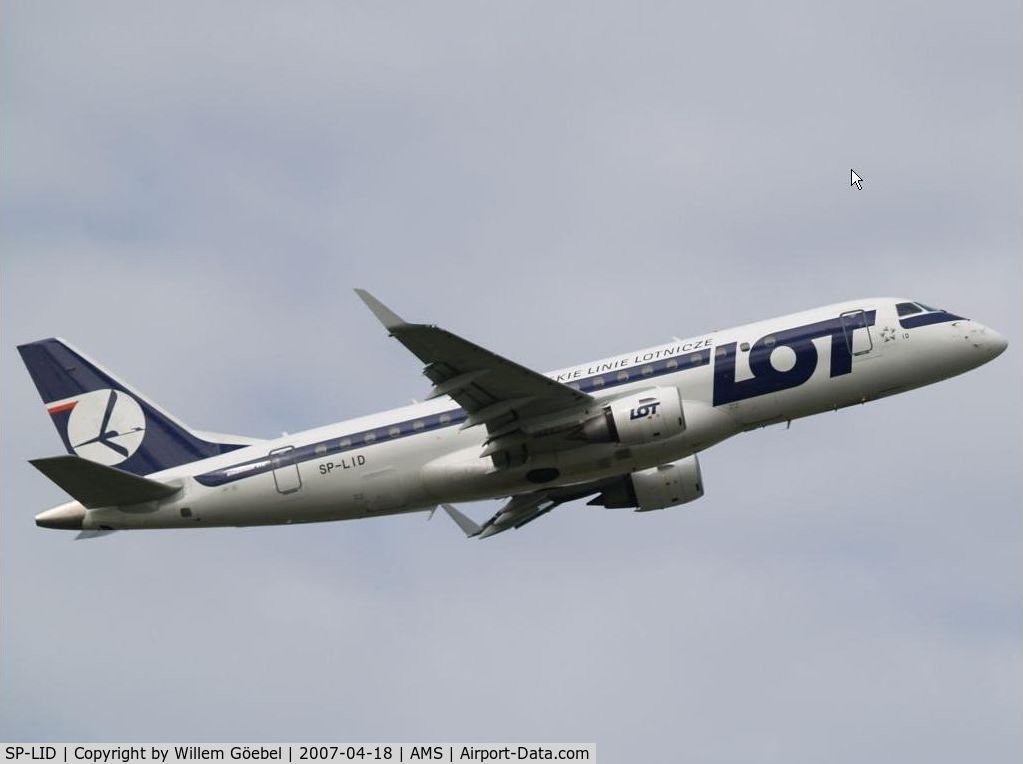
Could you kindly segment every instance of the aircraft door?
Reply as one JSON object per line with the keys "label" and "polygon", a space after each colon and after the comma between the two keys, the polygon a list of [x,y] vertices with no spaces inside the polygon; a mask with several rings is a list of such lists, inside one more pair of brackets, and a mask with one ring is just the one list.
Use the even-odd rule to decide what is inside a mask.
{"label": "aircraft door", "polygon": [[269,457],[271,461],[274,479],[277,491],[282,494],[289,494],[299,491],[302,485],[298,466],[295,462],[295,451],[293,446],[287,446],[269,452]]}
{"label": "aircraft door", "polygon": [[874,348],[869,326],[866,321],[865,312],[861,309],[841,313],[840,318],[844,336],[847,346],[852,356],[865,357],[870,357],[869,355]]}

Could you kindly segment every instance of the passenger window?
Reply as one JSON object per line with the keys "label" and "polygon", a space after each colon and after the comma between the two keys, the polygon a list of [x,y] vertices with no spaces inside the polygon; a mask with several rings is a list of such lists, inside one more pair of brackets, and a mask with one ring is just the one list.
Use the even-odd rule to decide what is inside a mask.
{"label": "passenger window", "polygon": [[777,343],[775,337],[769,335],[763,339],[763,345],[768,348],[774,348]]}
{"label": "passenger window", "polygon": [[900,317],[906,316],[922,312],[919,306],[912,303],[900,303],[896,305],[897,314]]}
{"label": "passenger window", "polygon": [[424,423],[421,421],[416,420],[413,424],[413,430],[418,431],[422,431],[424,428]]}
{"label": "passenger window", "polygon": [[617,378],[620,382],[624,382],[629,380],[629,373],[626,371],[622,371],[617,374]]}
{"label": "passenger window", "polygon": [[667,369],[675,369],[678,367],[678,363],[676,359],[672,358],[668,359],[665,365]]}
{"label": "passenger window", "polygon": [[748,342],[744,342],[740,344],[740,350],[743,352],[748,352],[750,348],[750,344]]}
{"label": "passenger window", "polygon": [[451,416],[447,413],[440,415],[439,420],[441,425],[448,425],[451,421]]}
{"label": "passenger window", "polygon": [[344,449],[348,449],[351,445],[351,441],[349,438],[345,438],[339,441],[339,448]]}
{"label": "passenger window", "polygon": [[604,386],[605,382],[603,376],[598,375],[591,379],[591,383],[593,388],[600,388]]}
{"label": "passenger window", "polygon": [[367,444],[376,441],[376,436],[373,432],[365,433],[364,440]]}
{"label": "passenger window", "polygon": [[388,433],[391,438],[399,437],[401,431],[399,427],[395,426],[390,428]]}
{"label": "passenger window", "polygon": [[641,372],[643,376],[651,376],[653,373],[653,366],[647,365],[643,367]]}
{"label": "passenger window", "polygon": [[315,448],[315,453],[317,456],[321,456],[327,452],[327,446],[323,443],[319,443]]}

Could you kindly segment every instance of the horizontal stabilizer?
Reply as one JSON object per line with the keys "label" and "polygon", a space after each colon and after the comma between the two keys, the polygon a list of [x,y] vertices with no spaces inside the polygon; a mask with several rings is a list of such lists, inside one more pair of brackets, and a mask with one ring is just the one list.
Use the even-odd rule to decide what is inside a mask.
{"label": "horizontal stabilizer", "polygon": [[172,486],[129,473],[72,455],[51,457],[30,460],[31,464],[84,506],[90,509],[100,507],[135,504],[167,498],[181,490],[179,486]]}

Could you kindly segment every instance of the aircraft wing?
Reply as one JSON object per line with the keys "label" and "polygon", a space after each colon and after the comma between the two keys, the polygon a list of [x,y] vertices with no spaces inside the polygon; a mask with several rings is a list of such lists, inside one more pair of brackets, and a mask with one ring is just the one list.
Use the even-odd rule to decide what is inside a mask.
{"label": "aircraft wing", "polygon": [[514,462],[513,454],[529,437],[518,431],[524,422],[556,416],[563,417],[575,410],[585,410],[596,403],[591,396],[518,364],[434,325],[407,323],[365,290],[355,289],[357,293],[387,330],[425,364],[423,372],[434,384],[429,398],[450,396],[467,412],[467,418],[461,428],[485,425],[490,439],[481,456],[495,456],[495,464],[504,465]]}
{"label": "aircraft wing", "polygon": [[475,537],[484,538],[515,528],[519,528],[545,514],[560,505],[601,491],[621,478],[610,478],[592,482],[540,490],[530,493],[512,496],[493,516],[481,525],[477,524],[454,507],[448,504],[441,505],[447,513],[469,538]]}
{"label": "aircraft wing", "polygon": [[514,496],[493,516],[482,525],[479,534],[480,538],[485,538],[513,528],[518,528],[547,513],[563,502],[551,497],[547,491],[538,491],[533,493]]}

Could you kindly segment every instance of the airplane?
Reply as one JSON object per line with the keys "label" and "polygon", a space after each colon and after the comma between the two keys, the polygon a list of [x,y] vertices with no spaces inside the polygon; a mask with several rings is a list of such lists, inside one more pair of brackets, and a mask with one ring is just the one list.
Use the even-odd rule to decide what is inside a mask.
{"label": "airplane", "polygon": [[[977,322],[906,298],[873,298],[850,301],[724,330],[719,330],[541,374],[434,325],[406,322],[367,291],[355,291],[390,334],[419,359],[432,386],[426,401],[269,440],[215,434],[192,429],[62,340],[52,338],[21,345],[19,351],[68,453],[29,461],[74,499],[35,516],[39,527],[79,531],[82,539],[122,530],[267,525],[346,520],[443,508],[467,536],[484,538],[525,525],[562,504],[591,496],[587,504],[645,512],[688,504],[705,494],[698,453],[741,432],[871,401],[950,378],[989,362],[1007,349],[1005,338]],[[478,524],[453,504],[506,497],[506,502],[490,519]]]}

